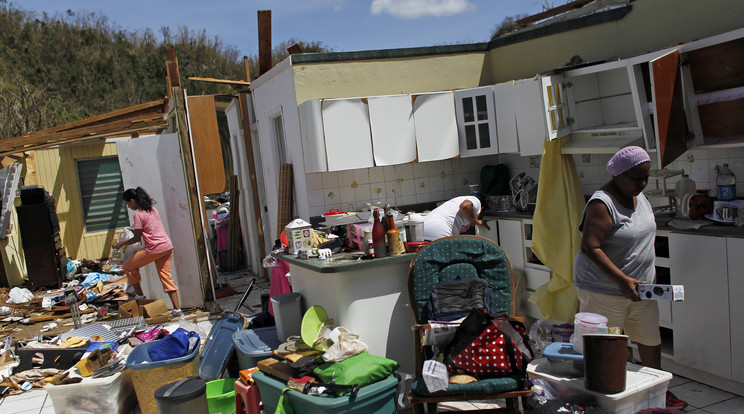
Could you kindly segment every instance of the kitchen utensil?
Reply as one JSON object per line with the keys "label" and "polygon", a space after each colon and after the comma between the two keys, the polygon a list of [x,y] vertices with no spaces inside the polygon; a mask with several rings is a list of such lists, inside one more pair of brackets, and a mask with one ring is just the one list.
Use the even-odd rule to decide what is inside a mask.
{"label": "kitchen utensil", "polygon": [[520,211],[527,211],[529,203],[533,203],[536,201],[537,191],[537,186],[534,180],[523,172],[510,180],[510,187],[513,197],[513,205]]}

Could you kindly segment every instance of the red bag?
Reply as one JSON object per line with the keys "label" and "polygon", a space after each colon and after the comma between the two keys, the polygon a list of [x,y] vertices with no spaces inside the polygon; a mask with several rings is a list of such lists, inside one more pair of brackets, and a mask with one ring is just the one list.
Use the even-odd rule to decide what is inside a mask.
{"label": "red bag", "polygon": [[505,315],[494,317],[479,308],[472,311],[457,329],[455,337],[445,352],[447,365],[450,370],[455,372],[460,369],[478,377],[501,376],[516,374],[525,374],[528,362],[534,358],[534,354],[529,345],[529,339],[523,324]]}

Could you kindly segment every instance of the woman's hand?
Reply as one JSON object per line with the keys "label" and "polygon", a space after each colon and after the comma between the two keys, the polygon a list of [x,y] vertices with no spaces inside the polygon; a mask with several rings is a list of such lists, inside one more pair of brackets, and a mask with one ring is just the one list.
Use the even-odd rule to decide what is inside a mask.
{"label": "woman's hand", "polygon": [[625,278],[619,284],[620,290],[623,296],[635,302],[642,301],[635,287],[639,284],[643,283],[626,275]]}
{"label": "woman's hand", "polygon": [[477,225],[483,226],[488,230],[490,230],[490,227],[485,220],[479,219],[474,223]]}

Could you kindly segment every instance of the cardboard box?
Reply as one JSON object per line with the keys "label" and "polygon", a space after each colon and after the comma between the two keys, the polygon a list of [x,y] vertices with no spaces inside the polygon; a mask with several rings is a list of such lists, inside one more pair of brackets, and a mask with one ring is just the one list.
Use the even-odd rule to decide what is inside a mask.
{"label": "cardboard box", "polygon": [[684,286],[682,285],[644,284],[637,285],[637,290],[641,299],[648,300],[659,300],[682,301],[684,300]]}
{"label": "cardboard box", "polygon": [[139,299],[137,300],[129,301],[119,306],[119,316],[122,318],[129,318],[142,316],[146,318],[152,318],[167,313],[168,310],[163,299]]}

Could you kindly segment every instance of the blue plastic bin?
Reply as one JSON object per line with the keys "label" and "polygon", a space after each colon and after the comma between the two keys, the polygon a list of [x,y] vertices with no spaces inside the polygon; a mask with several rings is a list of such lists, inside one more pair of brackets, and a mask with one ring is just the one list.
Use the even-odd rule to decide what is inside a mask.
{"label": "blue plastic bin", "polygon": [[147,349],[159,341],[154,341],[141,344],[132,350],[126,360],[126,368],[130,372],[138,402],[143,413],[158,413],[157,403],[153,391],[166,384],[198,374],[198,357],[200,344],[197,344],[192,352],[185,356],[156,362],[152,362]]}
{"label": "blue plastic bin", "polygon": [[[366,414],[373,413],[388,414],[397,412],[395,397],[397,392],[398,378],[392,375],[385,379],[361,388],[356,398],[352,402],[348,395],[335,398],[323,396],[312,396],[293,390],[288,391],[285,395],[296,414],[340,414],[345,413]],[[272,413],[276,410],[282,390],[286,387],[286,383],[260,372],[253,373],[253,378],[259,388],[265,413]]]}
{"label": "blue plastic bin", "polygon": [[218,380],[227,366],[234,353],[234,347],[232,339],[232,335],[237,331],[244,329],[246,325],[246,321],[244,316],[235,312],[229,312],[224,314],[214,323],[206,340],[200,356],[199,369],[199,375],[207,381]]}
{"label": "blue plastic bin", "polygon": [[265,327],[263,328],[239,330],[233,334],[232,339],[237,354],[240,370],[256,367],[259,360],[272,356],[273,350],[277,349],[281,344],[277,336],[277,332],[276,327]]}
{"label": "blue plastic bin", "polygon": [[555,342],[546,346],[542,354],[547,358],[550,371],[555,374],[575,377],[584,375],[584,366],[583,355],[576,352],[573,347],[573,344],[568,342]]}

